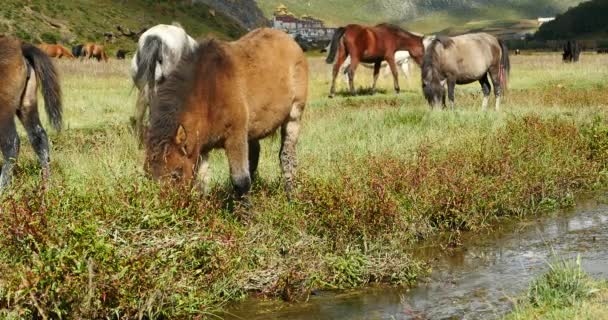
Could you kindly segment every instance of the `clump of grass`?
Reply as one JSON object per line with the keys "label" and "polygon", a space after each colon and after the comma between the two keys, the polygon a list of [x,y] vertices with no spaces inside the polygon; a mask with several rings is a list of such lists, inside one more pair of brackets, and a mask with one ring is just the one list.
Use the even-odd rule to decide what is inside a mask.
{"label": "clump of grass", "polygon": [[548,319],[555,320],[569,320],[606,319],[608,315],[608,288],[607,283],[593,279],[581,268],[581,261],[580,256],[574,259],[557,260],[549,265],[549,270],[531,282],[526,296],[516,303],[514,311],[505,316],[506,320]]}
{"label": "clump of grass", "polygon": [[588,298],[598,289],[593,286],[592,279],[582,269],[580,256],[573,260],[564,260],[548,264],[550,270],[532,282],[527,294],[529,303],[536,307],[557,306],[571,306],[577,302]]}

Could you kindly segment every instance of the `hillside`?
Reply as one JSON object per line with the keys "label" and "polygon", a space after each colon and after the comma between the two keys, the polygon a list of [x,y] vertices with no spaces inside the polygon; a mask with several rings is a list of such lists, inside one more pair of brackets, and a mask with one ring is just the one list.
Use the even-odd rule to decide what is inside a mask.
{"label": "hillside", "polygon": [[591,1],[582,3],[575,7],[570,9],[563,14],[557,16],[555,20],[545,24],[540,29],[534,37],[543,40],[560,40],[576,38],[579,39],[590,39],[608,36],[608,24],[605,22],[608,15],[608,0],[593,0]]}
{"label": "hillside", "polygon": [[247,29],[251,29],[268,25],[268,21],[261,10],[259,8],[254,0],[193,0],[194,3],[203,3],[227,15],[240,23],[243,28]]}
{"label": "hillside", "polygon": [[191,4],[191,1],[142,0],[30,0],[3,0],[0,9],[0,32],[15,35],[25,40],[35,42],[55,42],[67,45],[89,41],[104,43],[112,51],[117,48],[133,49],[135,44],[131,39],[124,37],[119,37],[113,42],[104,42],[104,32],[110,32],[117,34],[117,25],[134,31],[161,23],[180,22],[190,34],[196,37],[211,33],[223,38],[235,38],[244,33],[244,28],[238,23],[220,12],[216,12],[204,4]]}
{"label": "hillside", "polygon": [[580,0],[427,0],[274,0],[257,0],[258,4],[267,17],[271,16],[273,9],[280,3],[287,5],[291,11],[297,14],[310,14],[326,21],[331,25],[343,25],[349,23],[361,23],[372,24],[385,21],[396,23],[420,32],[436,32],[454,27],[462,27],[469,23],[478,23],[484,21],[486,26],[493,26],[496,21],[499,28],[506,22],[517,24],[520,20],[535,19],[539,16],[552,16],[565,11],[568,7],[581,2]]}

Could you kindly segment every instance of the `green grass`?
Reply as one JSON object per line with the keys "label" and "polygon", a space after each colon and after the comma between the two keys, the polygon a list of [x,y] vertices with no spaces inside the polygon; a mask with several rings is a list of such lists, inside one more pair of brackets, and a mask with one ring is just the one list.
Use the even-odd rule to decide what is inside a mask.
{"label": "green grass", "polygon": [[[580,65],[563,65],[557,55],[513,56],[513,75],[503,112],[479,112],[481,101],[477,84],[457,88],[456,112],[431,112],[420,94],[419,73],[407,81],[401,80],[403,94],[393,95],[389,79],[381,79],[379,85],[386,94],[328,99],[329,67],[319,58],[311,58],[310,100],[305,115],[298,149],[299,161],[298,186],[293,203],[286,201],[278,163],[278,136],[263,141],[259,177],[251,195],[252,209],[248,211],[232,202],[225,155],[220,151],[211,153],[212,191],[207,197],[184,190],[165,190],[146,178],[142,169],[144,156],[128,126],[136,99],[128,75],[128,62],[105,63],[58,61],[64,91],[66,131],[59,133],[49,132],[52,143],[52,179],[46,191],[40,188],[39,166],[21,128],[22,148],[14,183],[0,205],[0,317],[27,318],[34,313],[67,318],[105,318],[117,314],[127,318],[195,318],[219,311],[228,303],[251,292],[298,301],[314,288],[350,288],[376,282],[409,285],[428,272],[426,263],[411,256],[418,241],[442,234],[487,228],[504,216],[523,216],[541,213],[565,205],[571,205],[575,192],[605,186],[608,160],[608,117],[606,113],[608,66],[605,56],[583,55]],[[364,87],[371,82],[370,70],[360,69],[355,82]]]}
{"label": "green grass", "polygon": [[67,46],[73,44],[94,41],[105,45],[112,54],[117,48],[133,50],[136,43],[130,39],[122,37],[111,43],[105,43],[103,34],[108,31],[118,35],[117,25],[137,31],[144,27],[150,27],[160,23],[170,24],[174,21],[180,22],[192,36],[198,37],[209,34],[214,34],[222,38],[237,38],[245,32],[237,23],[221,13],[211,14],[208,6],[202,4],[190,5],[185,3],[189,1],[161,1],[147,0],[125,1],[103,0],[83,0],[79,1],[61,0],[32,0],[26,4],[20,0],[6,0],[0,8],[0,30],[35,43],[42,41],[60,43]]}
{"label": "green grass", "polygon": [[505,317],[505,320],[534,319],[570,320],[595,319],[604,319],[608,317],[608,285],[604,282],[594,280],[582,270],[579,258],[575,260],[568,260],[556,262],[549,265],[550,270],[531,283],[527,297],[518,303],[512,313]]}

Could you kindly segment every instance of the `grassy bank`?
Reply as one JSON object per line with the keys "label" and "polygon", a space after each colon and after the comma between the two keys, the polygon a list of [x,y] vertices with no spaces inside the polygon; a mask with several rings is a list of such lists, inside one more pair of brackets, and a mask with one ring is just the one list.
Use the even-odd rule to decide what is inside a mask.
{"label": "grassy bank", "polygon": [[593,279],[581,269],[580,260],[574,261],[561,261],[551,264],[548,272],[531,283],[527,296],[517,303],[515,310],[504,319],[506,320],[543,319],[560,320],[580,320],[603,319],[608,318],[608,284]]}
{"label": "grassy bank", "polygon": [[[426,264],[411,257],[410,248],[420,240],[440,233],[482,229],[503,215],[522,216],[572,204],[573,192],[604,185],[608,160],[608,117],[606,113],[608,65],[604,56],[585,57],[580,65],[561,65],[558,55],[515,57],[511,89],[503,113],[477,111],[481,102],[477,85],[457,88],[457,112],[431,112],[421,97],[418,77],[401,83],[405,93],[327,99],[329,69],[318,59],[311,60],[311,96],[298,149],[300,166],[296,199],[290,204],[282,191],[278,163],[278,137],[269,138],[262,145],[259,180],[254,187],[251,212],[245,214],[231,203],[226,161],[222,152],[212,153],[213,192],[205,198],[184,190],[163,190],[143,176],[143,151],[138,149],[127,122],[135,103],[125,63],[98,64],[61,62],[66,105],[66,132],[52,134],[52,180],[46,193],[39,188],[39,169],[29,145],[24,142],[13,189],[4,195],[0,210],[0,317],[25,318],[34,313],[67,318],[101,318],[119,315],[128,318],[202,318],[222,308],[223,304],[252,292],[292,299],[304,297],[311,288],[352,288],[374,282],[409,285],[426,273]],[[360,84],[370,83],[369,70],[362,69],[356,81]],[[383,79],[380,86],[391,89],[390,81]]]}

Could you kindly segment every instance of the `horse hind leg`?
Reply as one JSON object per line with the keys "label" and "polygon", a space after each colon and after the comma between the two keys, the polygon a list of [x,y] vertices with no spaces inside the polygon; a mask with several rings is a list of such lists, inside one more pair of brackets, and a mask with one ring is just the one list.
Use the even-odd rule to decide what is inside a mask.
{"label": "horse hind leg", "polygon": [[499,67],[495,67],[496,70],[491,70],[490,72],[490,76],[492,83],[496,100],[495,105],[495,110],[498,111],[500,110],[501,99],[502,93],[501,81],[500,76],[501,78]]}
{"label": "horse hind leg", "polygon": [[351,53],[351,63],[349,67],[348,67],[349,87],[351,95],[356,95],[355,87],[354,83],[355,73],[359,63],[359,61],[358,57],[354,57]]}
{"label": "horse hind leg", "polygon": [[2,131],[2,135],[0,135],[0,148],[4,158],[4,162],[0,176],[0,190],[3,190],[10,184],[15,163],[18,156],[20,145],[20,141],[17,133],[13,114],[6,114],[1,115],[4,117],[0,126],[0,130]]}
{"label": "horse hind leg", "polygon": [[48,137],[40,121],[37,102],[37,87],[36,78],[32,71],[32,73],[27,84],[21,107],[18,113],[19,118],[27,132],[29,140],[38,158],[39,163],[42,169],[43,181],[47,181],[50,174],[50,157]]}
{"label": "horse hind leg", "polygon": [[297,101],[293,103],[288,119],[281,128],[281,146],[279,155],[283,177],[285,181],[285,188],[288,198],[291,199],[295,186],[295,176],[297,168],[297,160],[296,147],[298,139],[300,127],[300,120],[305,104],[303,101]]}
{"label": "horse hind leg", "polygon": [[483,95],[482,110],[482,111],[486,111],[488,105],[489,97],[491,90],[490,82],[489,82],[487,73],[479,80],[479,81],[481,85]]}
{"label": "horse hind leg", "polygon": [[338,49],[338,51],[335,64],[334,64],[332,72],[332,81],[330,91],[329,98],[333,98],[335,95],[335,89],[336,79],[340,71],[341,66],[343,65],[346,59],[346,52],[343,46],[344,45],[340,45]]}

